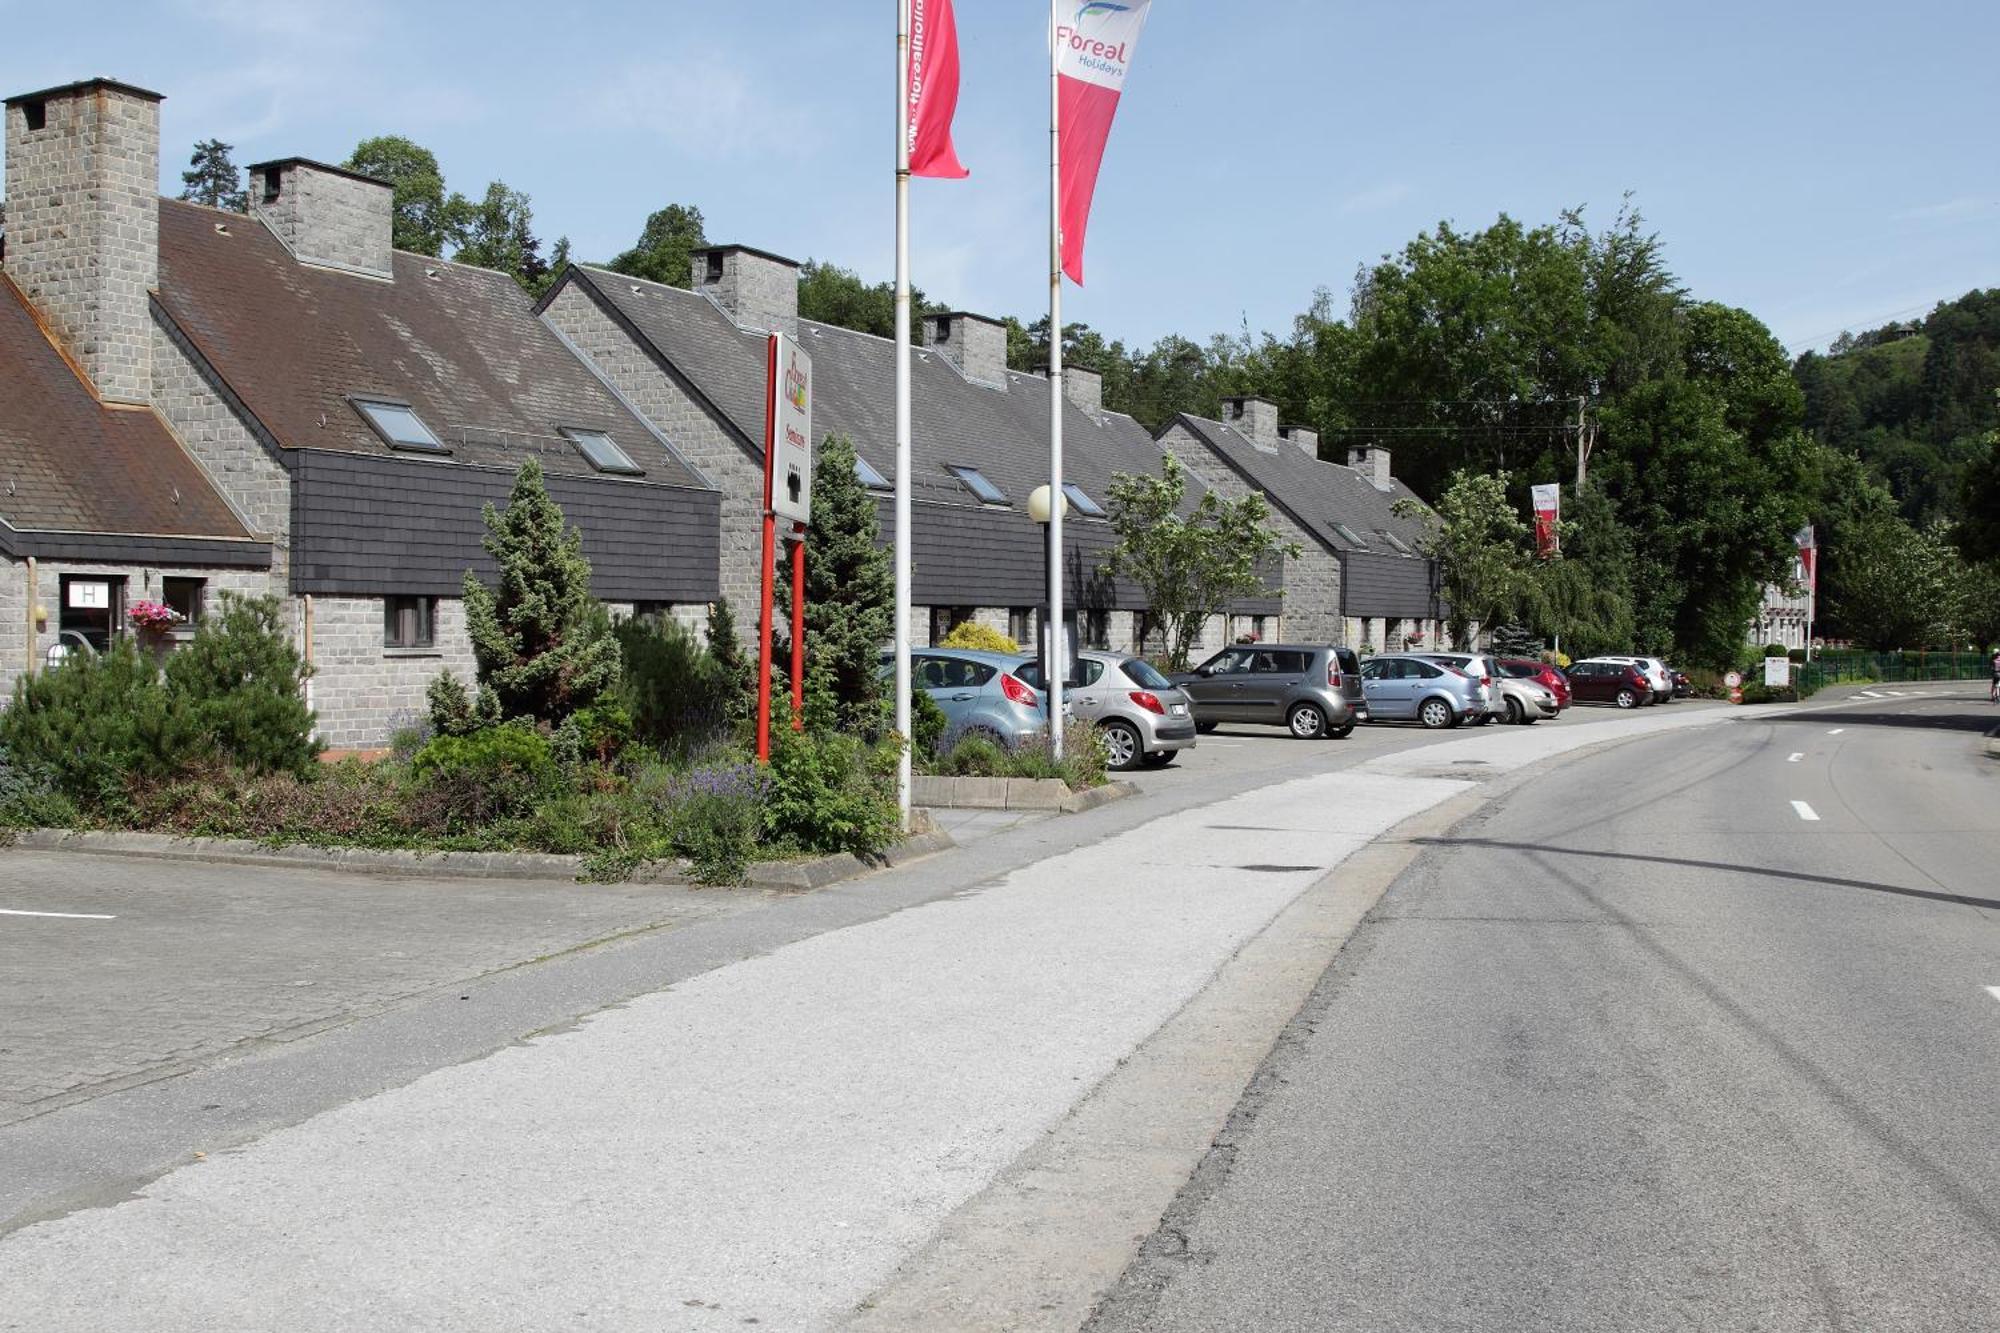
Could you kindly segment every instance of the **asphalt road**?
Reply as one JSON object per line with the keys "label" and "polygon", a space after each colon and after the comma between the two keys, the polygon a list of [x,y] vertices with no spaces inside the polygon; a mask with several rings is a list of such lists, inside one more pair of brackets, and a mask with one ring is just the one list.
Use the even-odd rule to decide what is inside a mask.
{"label": "asphalt road", "polygon": [[1887,699],[1755,724],[1674,732],[1551,765],[1438,841],[1390,889],[1292,1024],[1194,1178],[1091,1323],[1094,1330],[1467,1329],[1992,1330],[2000,1321],[2000,993],[2000,778],[1979,739],[2000,713],[1963,685],[1944,695]]}

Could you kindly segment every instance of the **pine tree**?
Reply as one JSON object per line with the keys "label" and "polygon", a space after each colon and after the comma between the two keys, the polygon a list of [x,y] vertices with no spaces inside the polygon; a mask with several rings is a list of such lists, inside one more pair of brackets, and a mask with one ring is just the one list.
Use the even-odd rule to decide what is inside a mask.
{"label": "pine tree", "polygon": [[523,718],[554,726],[577,710],[591,705],[615,685],[621,664],[618,646],[590,593],[590,565],[581,552],[581,533],[566,526],[562,510],[549,496],[539,464],[531,459],[520,467],[506,510],[483,509],[488,533],[483,544],[499,566],[498,588],[489,591],[469,569],[464,582],[466,616],[482,695],[480,713],[508,719]]}
{"label": "pine tree", "polygon": [[[853,446],[842,436],[828,436],[815,458],[811,524],[807,535],[806,650],[808,663],[832,688],[834,721],[841,730],[872,737],[879,731],[882,721],[880,654],[894,632],[893,579],[888,554],[879,546],[876,501],[858,477]],[[780,570],[777,607],[789,609],[790,601],[788,565]],[[789,677],[783,654],[774,656],[774,676]]]}
{"label": "pine tree", "polygon": [[247,192],[243,186],[241,173],[232,161],[233,146],[210,138],[195,144],[190,160],[190,169],[182,174],[184,188],[180,198],[235,212],[247,212]]}

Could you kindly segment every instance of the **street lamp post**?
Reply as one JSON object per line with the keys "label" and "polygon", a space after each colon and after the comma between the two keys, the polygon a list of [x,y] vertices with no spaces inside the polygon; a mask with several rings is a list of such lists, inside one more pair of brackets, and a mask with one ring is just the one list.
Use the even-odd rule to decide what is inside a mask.
{"label": "street lamp post", "polygon": [[[1040,668],[1049,710],[1050,749],[1053,758],[1060,758],[1060,717],[1062,654],[1058,638],[1063,628],[1052,622],[1049,605],[1045,600],[1041,610],[1042,630],[1039,647]],[[1070,507],[1067,497],[1055,494],[1048,484],[1034,487],[1028,498],[1028,511],[1031,519],[1043,527],[1044,587],[1052,586],[1058,558],[1052,547],[1051,521],[1058,504],[1065,515]]]}

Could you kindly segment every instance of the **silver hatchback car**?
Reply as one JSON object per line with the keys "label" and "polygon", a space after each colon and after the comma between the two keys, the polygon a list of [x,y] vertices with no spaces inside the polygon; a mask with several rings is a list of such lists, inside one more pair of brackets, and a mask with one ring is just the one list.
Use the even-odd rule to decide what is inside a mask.
{"label": "silver hatchback car", "polygon": [[1416,654],[1380,654],[1363,661],[1360,670],[1370,721],[1417,721],[1428,728],[1456,727],[1462,721],[1481,722],[1501,707],[1494,687],[1480,678]]}
{"label": "silver hatchback car", "polygon": [[[928,693],[947,718],[946,747],[969,735],[986,737],[1010,749],[1046,735],[1047,705],[1043,692],[1027,683],[1021,671],[1031,660],[1022,656],[982,651],[939,648],[913,648],[911,658],[913,686]],[[893,670],[893,660],[886,652],[881,659],[884,676]]]}
{"label": "silver hatchback car", "polygon": [[[1196,722],[1187,696],[1143,657],[1087,649],[1076,654],[1071,681],[1064,688],[1065,715],[1095,724],[1105,743],[1108,767],[1118,770],[1166,765],[1178,751],[1196,746]],[[1015,673],[1038,690],[1043,689],[1039,663],[1030,662]]]}

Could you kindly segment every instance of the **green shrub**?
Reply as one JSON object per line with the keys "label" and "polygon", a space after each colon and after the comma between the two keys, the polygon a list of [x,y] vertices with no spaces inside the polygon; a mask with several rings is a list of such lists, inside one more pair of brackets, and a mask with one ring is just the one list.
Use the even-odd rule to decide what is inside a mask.
{"label": "green shrub", "polygon": [[547,740],[528,726],[510,723],[465,736],[439,736],[429,743],[412,759],[411,770],[419,791],[429,799],[424,812],[446,831],[459,831],[526,814],[540,798],[554,790],[560,777]]}
{"label": "green shrub", "polygon": [[1762,650],[1760,656],[1765,657],[1788,657],[1788,650],[1784,645],[1777,643],[1767,643]]}
{"label": "green shrub", "polygon": [[79,822],[79,814],[71,800],[54,789],[46,776],[19,767],[5,751],[0,751],[0,828],[72,827]]}
{"label": "green shrub", "polygon": [[913,735],[909,738],[914,758],[926,765],[936,761],[948,724],[946,716],[933,697],[923,688],[913,686],[911,704],[911,726]]}
{"label": "green shrub", "polygon": [[987,736],[975,734],[963,737],[938,759],[938,773],[951,776],[988,777],[1010,776],[1013,766],[1012,758],[1002,746]]}
{"label": "green shrub", "polygon": [[937,646],[944,648],[1017,654],[1021,652],[1020,644],[1006,634],[973,621],[965,621],[954,627]]}
{"label": "green shrub", "polygon": [[650,745],[682,751],[694,749],[724,733],[731,724],[733,696],[744,688],[743,680],[731,680],[731,668],[703,645],[691,631],[671,619],[639,619],[618,621],[614,630],[624,665],[616,696],[629,717],[632,735]]}
{"label": "green shrub", "polygon": [[201,621],[192,640],[169,656],[163,672],[167,704],[177,726],[187,731],[189,749],[209,750],[220,758],[254,772],[303,772],[324,747],[314,734],[315,715],[304,703],[302,681],[309,672],[281,622],[280,603],[272,596],[248,598],[222,592],[219,613]]}
{"label": "green shrub", "polygon": [[72,654],[60,666],[20,678],[11,706],[0,717],[0,743],[18,767],[89,811],[114,811],[124,808],[127,775],[157,776],[179,765],[186,757],[187,733],[171,719],[167,695],[154,664],[128,640],[119,640],[103,655]]}
{"label": "green shrub", "polygon": [[675,779],[664,794],[668,805],[668,834],[675,852],[689,860],[691,877],[704,884],[742,883],[765,828],[766,806],[775,785],[771,773],[751,763],[731,763],[699,768]]}
{"label": "green shrub", "polygon": [[557,730],[552,745],[552,751],[557,761],[566,769],[574,769],[584,764],[609,765],[633,739],[634,730],[630,717],[622,706],[614,702],[602,702],[571,714]]}
{"label": "green shrub", "polygon": [[764,813],[764,827],[771,842],[798,853],[851,852],[858,855],[876,855],[901,838],[900,813],[895,786],[897,751],[893,746],[871,746],[846,733],[815,734],[782,728],[774,731],[770,774],[773,786]]}
{"label": "green shrub", "polygon": [[433,679],[427,688],[426,695],[432,734],[442,736],[467,736],[498,719],[482,719],[471,693],[452,671],[447,670]]}

